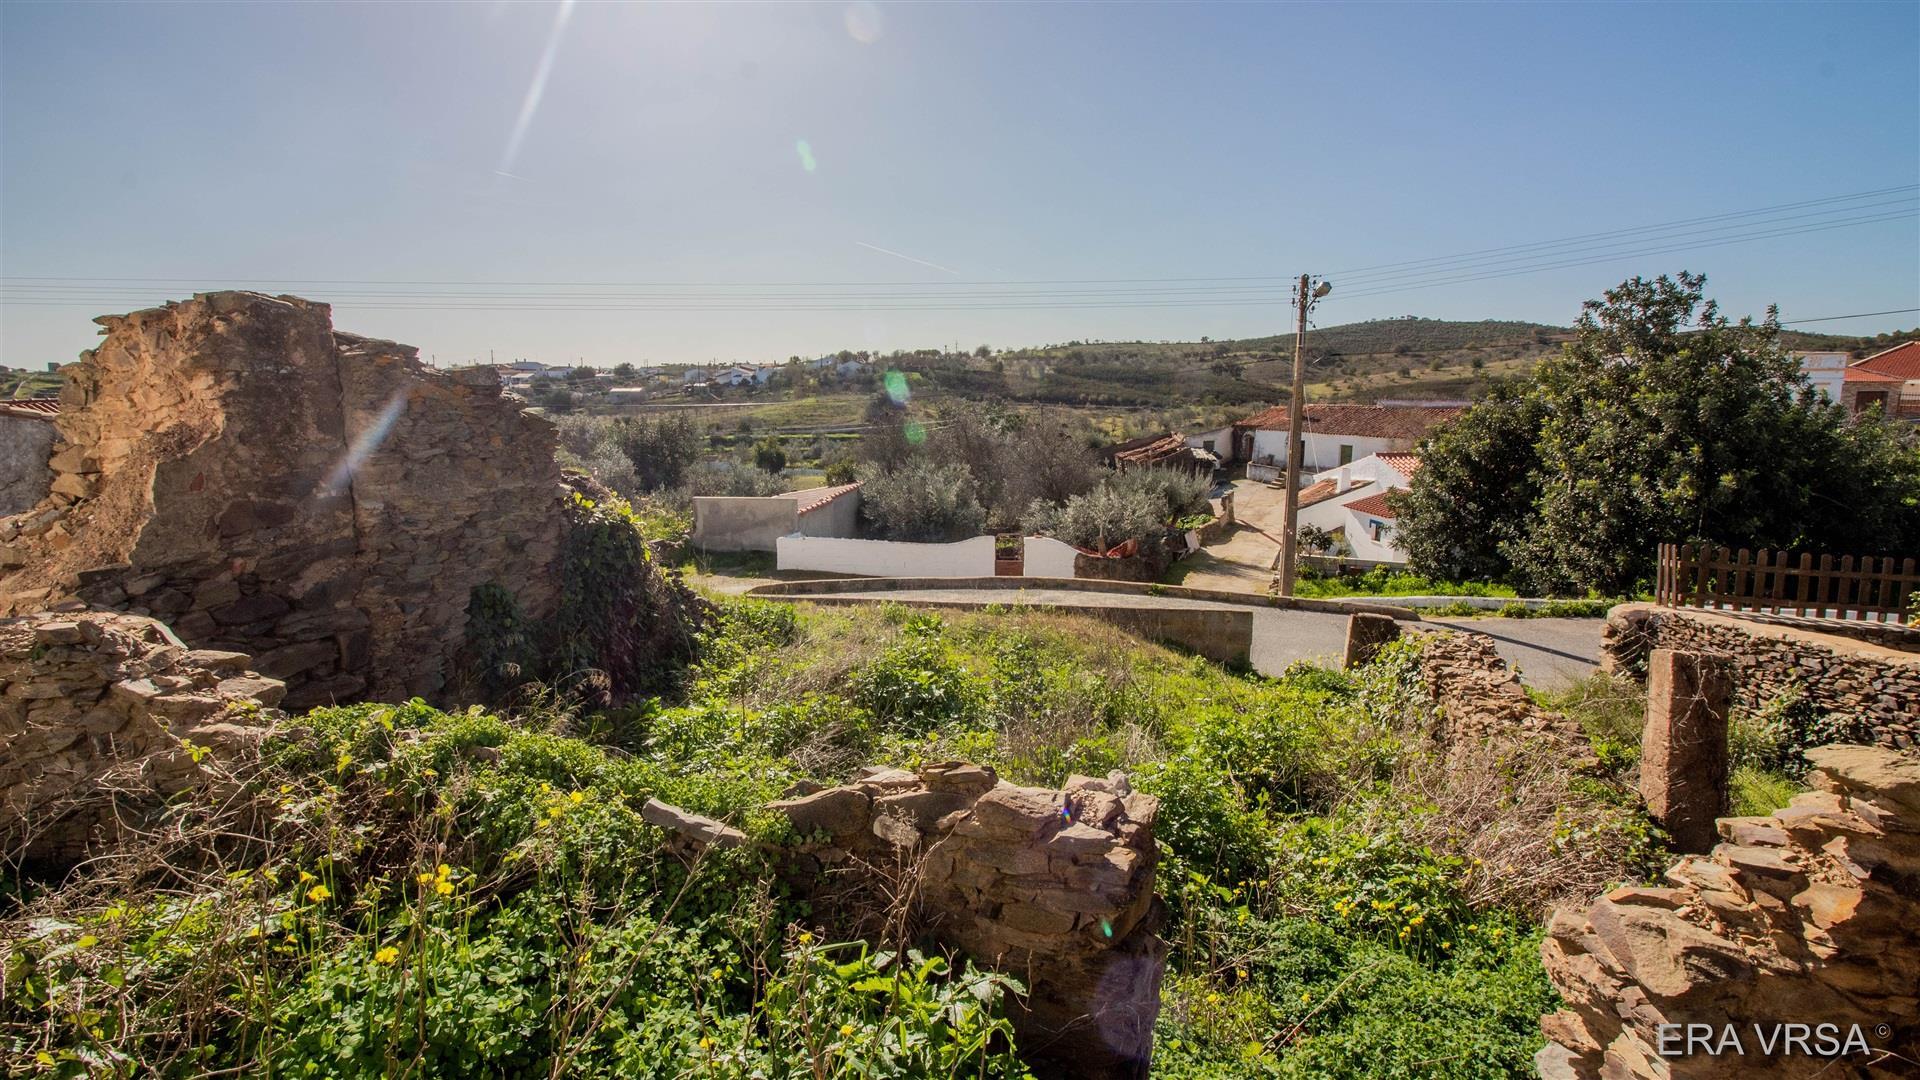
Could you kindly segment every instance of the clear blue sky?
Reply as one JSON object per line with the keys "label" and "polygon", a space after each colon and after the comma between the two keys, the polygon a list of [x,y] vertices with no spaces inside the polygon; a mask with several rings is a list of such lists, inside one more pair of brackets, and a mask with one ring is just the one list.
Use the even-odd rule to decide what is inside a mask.
{"label": "clear blue sky", "polygon": [[[1060,5],[576,6],[559,32],[543,94],[513,146],[559,7],[482,1],[462,4],[0,4],[0,271],[17,297],[24,277],[183,279],[99,287],[66,306],[0,305],[0,363],[21,367],[68,359],[94,339],[91,315],[147,305],[202,287],[296,281],[942,283],[1075,279],[1263,277],[1358,268],[1920,183],[1920,4]],[[969,310],[679,311],[525,311],[476,295],[469,310],[417,310],[336,299],[338,326],[413,343],[445,362],[487,355],[667,362],[780,359],[832,349],[1247,336],[1289,327],[1281,304]],[[1631,274],[1696,269],[1732,312],[1779,302],[1787,319],[1920,306],[1920,225],[1910,216],[1888,222],[1379,296],[1339,286],[1318,317],[1325,324],[1396,314],[1570,322],[1582,299]],[[1806,327],[1858,333],[1920,324],[1920,314]],[[356,287],[340,283],[292,290],[327,300]]]}

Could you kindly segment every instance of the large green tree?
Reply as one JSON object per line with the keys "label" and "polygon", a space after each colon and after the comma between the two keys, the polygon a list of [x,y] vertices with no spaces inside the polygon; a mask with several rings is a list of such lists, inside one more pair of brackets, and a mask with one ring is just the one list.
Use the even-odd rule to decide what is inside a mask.
{"label": "large green tree", "polygon": [[[1430,440],[1410,495],[1402,497],[1402,539],[1416,568],[1435,574],[1506,577],[1538,591],[1625,593],[1651,578],[1656,545],[1663,541],[1703,541],[1755,547],[1796,547],[1862,554],[1912,550],[1920,541],[1920,461],[1912,434],[1874,416],[1854,421],[1812,391],[1786,347],[1773,309],[1760,322],[1727,320],[1703,294],[1704,277],[1683,272],[1673,278],[1631,279],[1585,305],[1573,342],[1541,365],[1530,386],[1490,396]],[[1523,432],[1538,422],[1529,461]]]}

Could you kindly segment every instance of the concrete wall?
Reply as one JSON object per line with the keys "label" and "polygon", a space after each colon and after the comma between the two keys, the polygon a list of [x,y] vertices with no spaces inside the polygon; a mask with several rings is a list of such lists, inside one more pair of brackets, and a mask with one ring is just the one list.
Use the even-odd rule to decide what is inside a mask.
{"label": "concrete wall", "polygon": [[799,533],[813,537],[850,538],[857,535],[861,497],[860,490],[855,489],[798,516]]}
{"label": "concrete wall", "polygon": [[56,430],[53,420],[0,414],[0,516],[18,514],[32,507],[47,496],[52,477],[49,466]]}
{"label": "concrete wall", "polygon": [[774,551],[777,538],[799,531],[801,519],[795,500],[779,497],[709,497],[694,497],[694,528],[691,540],[695,548],[712,551]]}
{"label": "concrete wall", "polygon": [[993,577],[995,541],[993,536],[981,536],[946,544],[779,535],[776,542],[778,570],[803,570],[882,577]]}
{"label": "concrete wall", "polygon": [[1075,576],[1075,561],[1078,551],[1071,546],[1052,538],[1042,537],[1027,537],[1024,541],[1024,560],[1023,577],[1071,578]]}

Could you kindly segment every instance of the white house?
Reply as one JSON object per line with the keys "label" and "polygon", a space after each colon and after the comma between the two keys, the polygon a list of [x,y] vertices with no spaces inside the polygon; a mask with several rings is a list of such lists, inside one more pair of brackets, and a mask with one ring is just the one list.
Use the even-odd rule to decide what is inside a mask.
{"label": "white house", "polygon": [[[1432,426],[1457,416],[1463,409],[1454,403],[1439,405],[1407,404],[1401,405],[1307,404],[1303,410],[1305,425],[1302,473],[1319,473],[1375,454],[1410,451]],[[1249,461],[1248,477],[1270,482],[1281,477],[1288,454],[1290,415],[1287,406],[1277,406],[1235,423],[1234,456]]]}
{"label": "white house", "polygon": [[1824,395],[1828,401],[1839,403],[1843,398],[1846,371],[1850,362],[1850,355],[1843,351],[1818,351],[1798,354],[1801,370],[1815,390]]}
{"label": "white house", "polygon": [[1234,461],[1234,428],[1229,426],[1188,436],[1184,439],[1188,446],[1211,452],[1224,464]]}
{"label": "white house", "polygon": [[1391,538],[1396,518],[1386,504],[1387,494],[1405,489],[1420,460],[1415,454],[1403,452],[1377,453],[1316,475],[1300,492],[1299,522],[1339,534],[1352,551],[1352,558],[1373,562],[1406,563],[1406,557]]}

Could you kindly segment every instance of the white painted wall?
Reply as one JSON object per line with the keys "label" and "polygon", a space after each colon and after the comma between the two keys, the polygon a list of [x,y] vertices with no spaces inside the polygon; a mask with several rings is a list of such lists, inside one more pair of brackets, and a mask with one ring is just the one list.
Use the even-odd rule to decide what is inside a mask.
{"label": "white painted wall", "polygon": [[1815,389],[1826,396],[1828,401],[1841,401],[1845,370],[1851,360],[1847,352],[1809,352],[1799,354],[1800,368]]}
{"label": "white painted wall", "polygon": [[1234,459],[1234,446],[1233,429],[1229,426],[1210,431],[1201,432],[1184,438],[1186,445],[1197,448],[1207,449],[1216,454],[1222,464],[1231,463]]}
{"label": "white painted wall", "polygon": [[[1305,438],[1303,474],[1337,467],[1340,463],[1342,445],[1352,448],[1350,459],[1355,460],[1384,451],[1411,450],[1415,440],[1378,438],[1308,432]],[[1259,430],[1253,433],[1253,461],[1286,463],[1288,438],[1286,432]]]}
{"label": "white painted wall", "polygon": [[1038,577],[1075,578],[1075,560],[1078,552],[1071,546],[1052,538],[1035,536],[1024,538],[1023,576]]}
{"label": "white painted wall", "polygon": [[882,577],[993,577],[995,541],[993,536],[980,536],[953,543],[919,543],[785,535],[776,540],[776,565],[778,570],[803,570]]}
{"label": "white painted wall", "polygon": [[[1355,559],[1404,564],[1407,560],[1406,555],[1393,543],[1397,525],[1395,521],[1376,517],[1344,508],[1346,516],[1345,536]],[[1372,526],[1376,523],[1384,525],[1383,541],[1377,542],[1373,540]]]}

